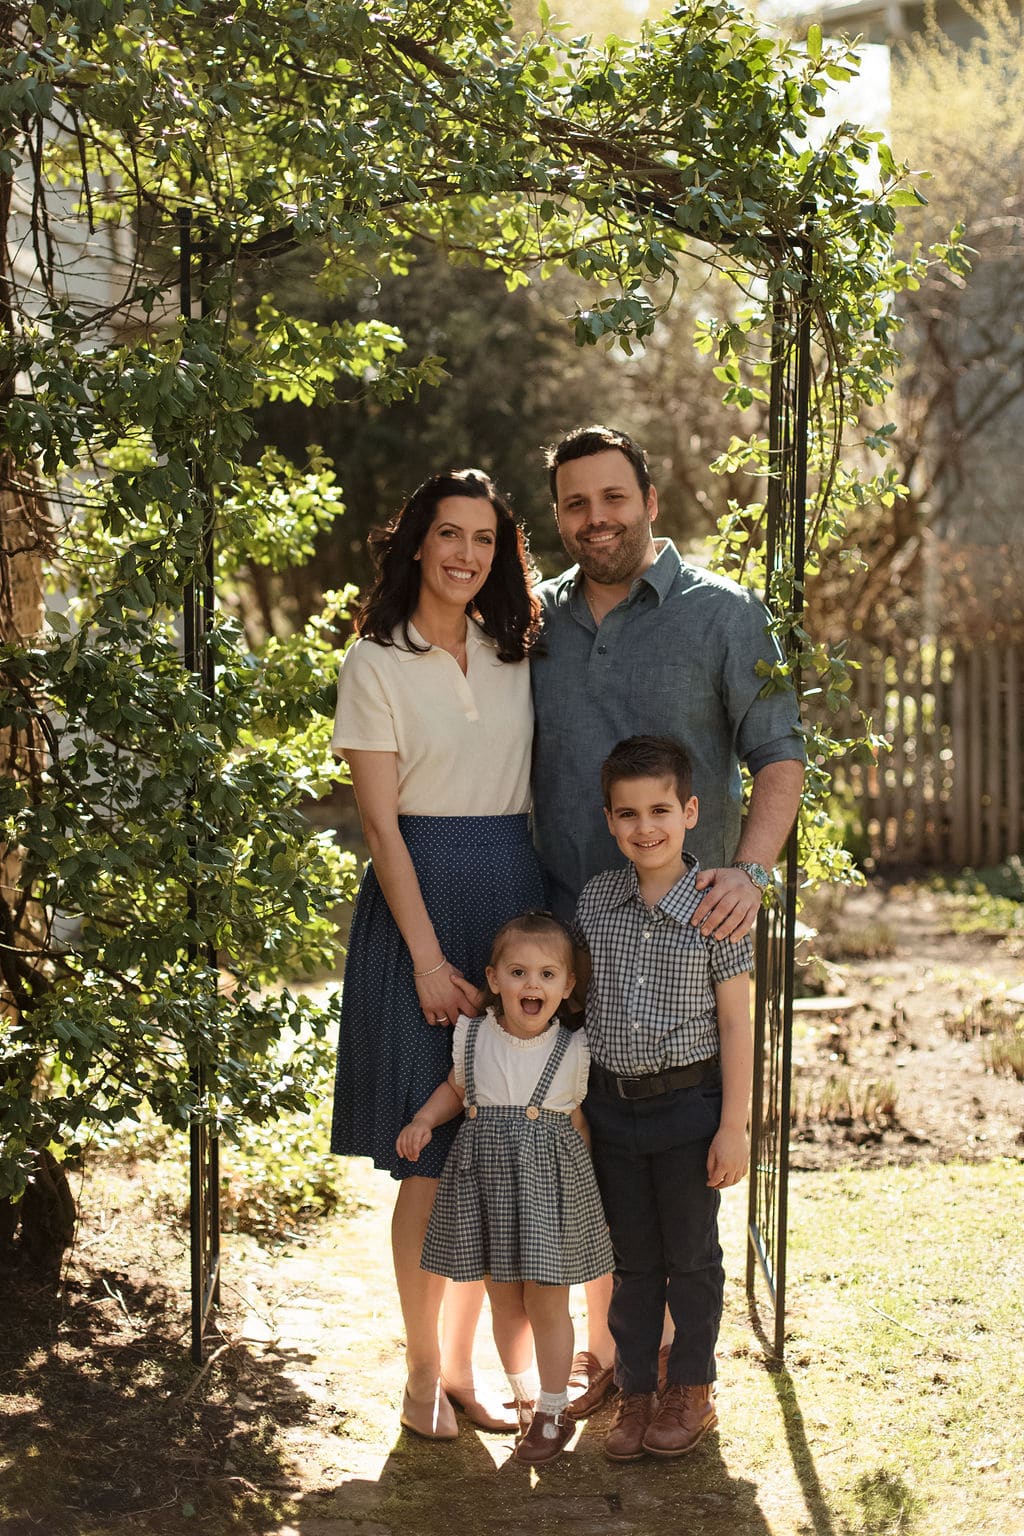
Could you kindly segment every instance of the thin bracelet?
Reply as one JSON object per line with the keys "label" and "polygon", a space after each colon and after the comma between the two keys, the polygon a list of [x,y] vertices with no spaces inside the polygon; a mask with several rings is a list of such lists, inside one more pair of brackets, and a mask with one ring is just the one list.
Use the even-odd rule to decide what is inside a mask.
{"label": "thin bracelet", "polygon": [[418,971],[414,970],[412,974],[416,978],[420,978],[428,976],[435,973],[446,965],[447,961],[443,957],[442,961],[433,967],[426,970]]}

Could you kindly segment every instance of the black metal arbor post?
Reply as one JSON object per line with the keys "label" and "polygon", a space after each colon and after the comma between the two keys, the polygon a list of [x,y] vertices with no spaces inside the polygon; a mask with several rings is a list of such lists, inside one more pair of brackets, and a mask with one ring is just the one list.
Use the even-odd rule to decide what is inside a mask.
{"label": "black metal arbor post", "polygon": [[[759,917],[756,940],[754,1091],[753,1095],[746,1287],[750,1304],[755,1307],[758,1273],[766,1283],[774,1316],[773,1351],[781,1361],[784,1345],[790,1071],[798,851],[795,827],[786,848],[784,885],[779,900]],[[802,606],[811,325],[808,295],[811,254],[810,244],[797,242],[803,258],[803,289],[797,296],[781,289],[773,310],[770,395],[770,473],[767,496],[768,586],[765,597],[769,607],[778,606],[771,579],[787,565],[796,576],[792,604]],[[218,1137],[197,1121],[190,1136],[191,1356],[195,1364],[202,1364],[206,1318],[219,1301],[220,1238]],[[201,566],[186,593],[183,621],[183,661],[210,697],[215,686],[208,636],[215,605],[212,503],[201,482],[197,463],[195,484],[206,505]],[[181,315],[187,320],[192,316],[193,247],[190,216],[183,213],[179,226]],[[192,1066],[198,1106],[213,1087],[213,1066],[197,1059]],[[198,251],[199,277],[202,281],[202,250]],[[206,956],[213,972],[216,956]]]}
{"label": "black metal arbor post", "polygon": [[[759,914],[755,951],[754,1073],[751,1126],[751,1165],[748,1206],[746,1288],[749,1303],[756,1314],[757,1275],[765,1282],[774,1316],[771,1353],[781,1363],[784,1351],[793,992],[797,890],[799,869],[798,830],[794,825],[785,850],[783,883],[772,906]],[[766,602],[771,610],[788,606],[773,590],[773,582],[786,567],[794,578],[789,610],[799,620],[803,609],[808,427],[811,363],[810,244],[801,245],[802,288],[796,296],[780,289],[773,311],[769,441],[771,470],[767,496]],[[793,679],[799,695],[800,679]]]}
{"label": "black metal arbor post", "polygon": [[[191,1357],[195,1364],[202,1364],[206,1319],[220,1297],[219,1139],[198,1117],[190,1128]],[[203,506],[201,544],[192,579],[185,589],[182,623],[183,663],[209,699],[215,688],[213,657],[208,641],[215,607],[213,508],[197,455],[192,468],[193,487]],[[192,319],[193,253],[191,213],[183,211],[179,220],[180,260],[180,313],[186,323]],[[191,1065],[197,1112],[212,1087],[212,1069],[197,1050]],[[197,276],[202,310],[205,314],[203,247],[199,247]],[[190,918],[197,916],[198,888],[193,880],[188,897]],[[216,975],[216,955],[207,949],[203,956],[212,976]],[[196,947],[188,955],[192,962],[200,957]]]}

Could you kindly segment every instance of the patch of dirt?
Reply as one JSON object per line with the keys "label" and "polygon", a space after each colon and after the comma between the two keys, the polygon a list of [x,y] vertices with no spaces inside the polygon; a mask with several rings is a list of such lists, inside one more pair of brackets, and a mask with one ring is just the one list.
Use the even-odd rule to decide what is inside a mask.
{"label": "patch of dirt", "polygon": [[[277,1518],[267,1519],[284,1468],[276,1425],[305,1410],[305,1401],[272,1358],[264,1359],[233,1334],[211,1338],[211,1367],[200,1374],[189,1360],[188,1234],[179,1214],[187,1197],[187,1169],[169,1159],[166,1164],[94,1166],[82,1193],[76,1247],[67,1259],[62,1290],[26,1285],[22,1275],[0,1272],[0,1531],[5,1536],[101,1536],[142,1531],[158,1536],[277,1529]],[[261,1250],[250,1239],[231,1238],[234,1279],[257,1261]],[[254,1383],[275,1418],[259,1420],[240,1407]],[[252,1482],[238,1474],[233,1457],[256,1471]],[[232,1297],[225,1295],[225,1317],[233,1313]]]}
{"label": "patch of dirt", "polygon": [[[984,1004],[1003,1006],[1006,993],[1024,981],[1024,945],[1020,937],[949,932],[948,907],[920,887],[873,887],[848,895],[838,916],[819,919],[816,936],[800,944],[797,990],[816,992],[823,984],[827,994],[798,999],[794,1013],[792,1168],[811,1169],[1024,1157],[1024,1085],[1013,1076],[997,1075],[988,1065],[989,1037],[984,1031]],[[877,951],[866,958],[856,958],[856,950]],[[821,955],[842,957],[822,963]]]}

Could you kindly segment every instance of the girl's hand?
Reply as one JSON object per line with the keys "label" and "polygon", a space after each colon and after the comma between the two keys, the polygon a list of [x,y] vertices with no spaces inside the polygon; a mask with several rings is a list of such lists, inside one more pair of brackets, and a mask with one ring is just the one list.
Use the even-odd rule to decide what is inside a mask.
{"label": "girl's hand", "polygon": [[450,973],[450,977],[454,986],[460,991],[464,1000],[460,1010],[469,1017],[479,1016],[483,1008],[485,993],[470,982],[458,970],[453,968]]}
{"label": "girl's hand", "polygon": [[432,1129],[423,1122],[415,1118],[400,1132],[396,1142],[396,1150],[400,1156],[409,1161],[417,1161],[422,1150],[432,1140]]}
{"label": "girl's hand", "polygon": [[746,1131],[737,1131],[720,1127],[711,1144],[707,1161],[708,1187],[721,1189],[739,1183],[746,1174],[749,1160],[749,1147]]}
{"label": "girl's hand", "polygon": [[416,991],[426,1020],[429,1024],[453,1025],[461,1012],[474,1017],[479,1011],[483,995],[465,979],[458,969],[447,964],[428,976],[415,978]]}

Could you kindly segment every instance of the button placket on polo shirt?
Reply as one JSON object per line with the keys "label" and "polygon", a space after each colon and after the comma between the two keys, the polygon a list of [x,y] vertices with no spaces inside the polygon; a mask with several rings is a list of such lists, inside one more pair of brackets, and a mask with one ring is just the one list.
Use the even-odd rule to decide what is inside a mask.
{"label": "button placket on polo shirt", "polygon": [[455,658],[443,648],[427,641],[410,622],[410,635],[420,644],[429,645],[429,650],[403,653],[411,660],[423,662],[429,660],[436,666],[452,665],[456,672],[456,693],[466,719],[472,722],[479,722],[480,716],[475,697],[469,681],[469,673],[473,668],[474,656],[486,643],[474,628],[471,621],[467,619],[467,673],[463,672]]}
{"label": "button placket on polo shirt", "polygon": [[588,681],[592,692],[604,693],[607,679],[612,667],[612,658],[625,621],[625,604],[620,604],[604,617],[600,626],[596,628],[588,666]]}
{"label": "button placket on polo shirt", "polygon": [[468,673],[473,664],[473,655],[476,648],[471,639],[467,646],[467,672],[464,674],[456,659],[441,647],[432,647],[431,654],[435,654],[440,658],[441,664],[447,663],[454,667],[457,674],[456,684],[457,694],[467,721],[478,722],[480,718],[479,712],[469,679]]}

